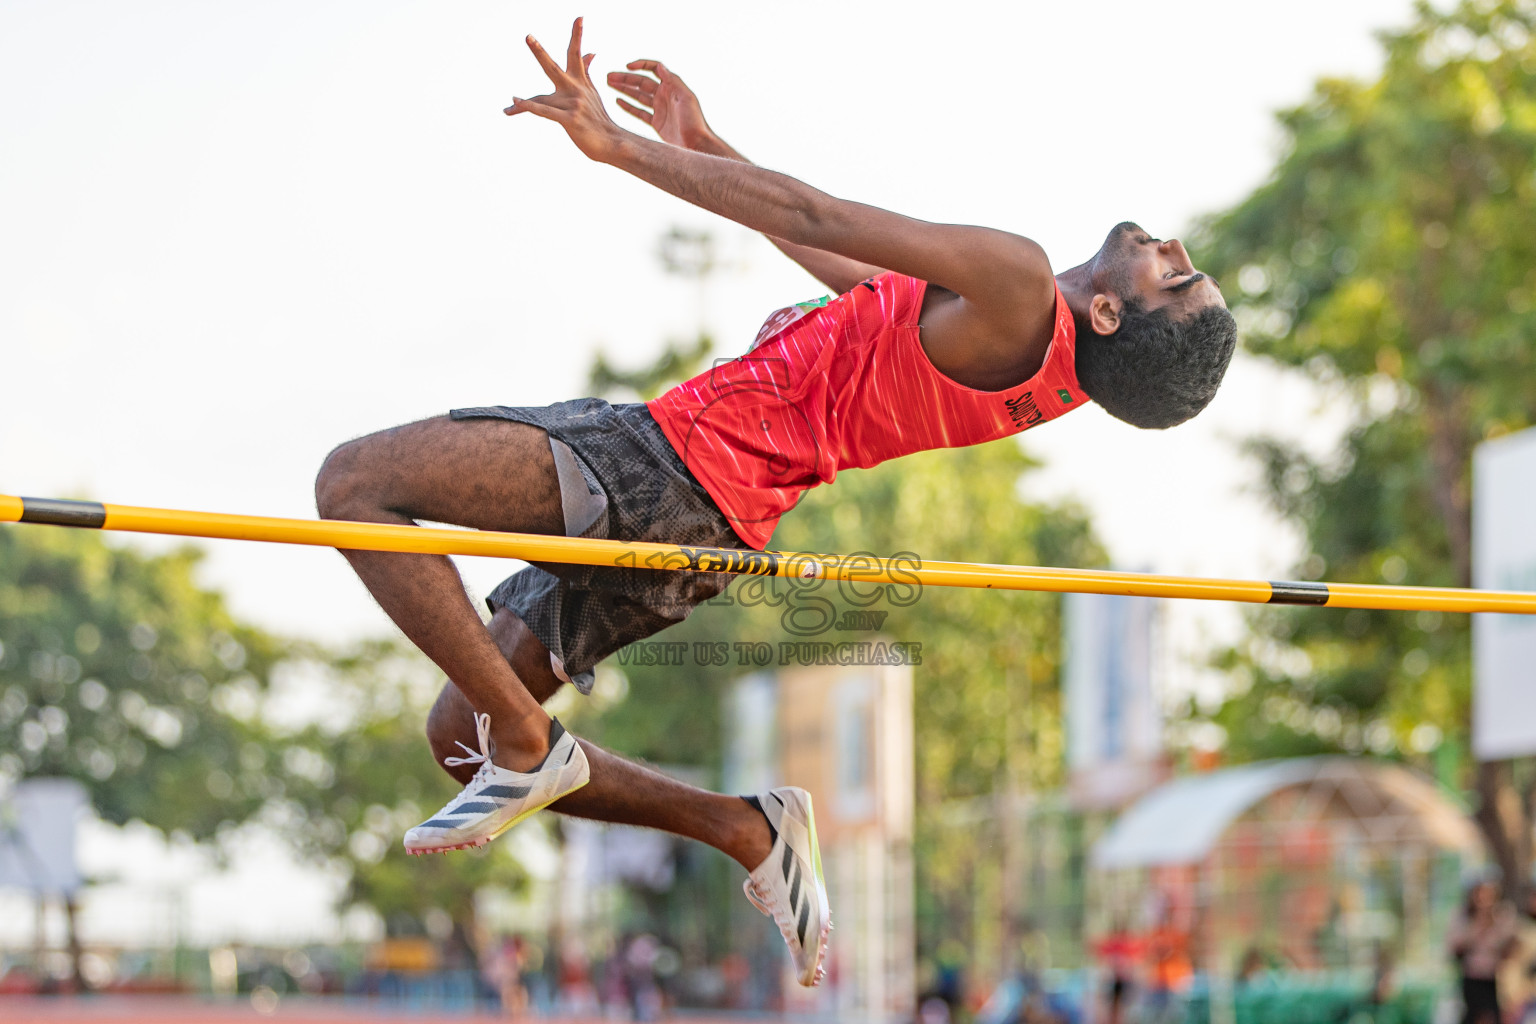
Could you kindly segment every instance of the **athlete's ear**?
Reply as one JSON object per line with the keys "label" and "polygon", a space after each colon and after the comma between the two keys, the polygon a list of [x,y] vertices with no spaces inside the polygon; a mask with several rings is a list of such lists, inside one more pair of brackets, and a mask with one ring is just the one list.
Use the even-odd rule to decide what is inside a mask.
{"label": "athlete's ear", "polygon": [[1094,295],[1090,302],[1089,315],[1089,324],[1096,333],[1102,335],[1112,335],[1119,329],[1122,301],[1118,296],[1111,294],[1099,293]]}

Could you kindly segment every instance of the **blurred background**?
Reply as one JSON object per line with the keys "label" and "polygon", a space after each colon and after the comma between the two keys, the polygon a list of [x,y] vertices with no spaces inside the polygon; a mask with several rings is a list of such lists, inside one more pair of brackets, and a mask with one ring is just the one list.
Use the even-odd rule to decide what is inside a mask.
{"label": "blurred background", "polygon": [[[522,35],[557,46],[581,13],[597,71],[658,57],[689,81],[717,132],[754,159],[836,194],[930,219],[990,224],[1037,238],[1061,269],[1085,260],[1120,219],[1186,242],[1238,315],[1244,346],[1211,409],[1175,432],[1139,433],[1092,408],[1024,437],[848,473],[784,518],[773,547],[1226,576],[1536,589],[1532,352],[1536,316],[1536,2],[1286,4],[909,5],[321,2],[234,5],[12,1],[0,6],[0,383],[0,491],[180,508],[311,517],[313,472],[339,441],[456,406],[649,397],[749,343],[767,312],[822,289],[759,238],[581,158],[552,124],[500,114],[511,97],[544,89]],[[0,531],[0,1017],[17,1020],[476,1017],[1034,1022],[1518,1022],[1536,997],[1532,873],[1536,777],[1536,628],[1509,617],[1222,606],[903,588],[736,586],[680,626],[603,664],[591,698],[562,692],[553,707],[575,732],[686,780],[735,793],[791,782],[814,792],[835,919],[826,985],[795,987],[777,930],[742,898],[736,864],[671,836],[540,815],[480,853],[410,860],[399,837],[456,788],[433,763],[420,730],[440,677],[402,641],[334,552],[7,527]],[[516,563],[461,559],[467,587],[484,596]],[[851,644],[856,665],[819,664],[824,644]]]}

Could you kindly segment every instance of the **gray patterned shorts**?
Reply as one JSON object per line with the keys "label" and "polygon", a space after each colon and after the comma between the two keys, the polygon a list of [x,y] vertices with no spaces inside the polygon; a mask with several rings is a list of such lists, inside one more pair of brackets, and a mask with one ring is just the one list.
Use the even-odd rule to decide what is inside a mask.
{"label": "gray patterned shorts", "polygon": [[[643,403],[613,406],[601,399],[585,398],[542,407],[482,407],[451,410],[452,419],[500,418],[539,427],[548,434],[559,477],[566,535],[682,545],[747,548],[701,484],[693,477]],[[491,609],[505,608],[518,616],[550,651],[555,672],[586,694],[593,687],[593,667],[609,654],[685,619],[695,606],[722,593],[733,579],[731,574],[546,563],[539,563],[510,576],[486,598]]]}

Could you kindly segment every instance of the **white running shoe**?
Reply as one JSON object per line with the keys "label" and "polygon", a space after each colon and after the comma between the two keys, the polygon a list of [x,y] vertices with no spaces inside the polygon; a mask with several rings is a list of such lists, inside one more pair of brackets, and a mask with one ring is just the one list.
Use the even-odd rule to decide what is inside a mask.
{"label": "white running shoe", "polygon": [[480,751],[476,753],[461,742],[457,743],[470,756],[445,758],[447,766],[480,763],[480,768],[461,793],[427,821],[408,830],[403,840],[406,852],[415,855],[481,846],[556,800],[586,785],[590,777],[588,761],[578,742],[553,718],[551,723],[549,752],[538,769],[529,773],[514,772],[491,763],[489,748],[489,715],[478,714],[476,720]]}
{"label": "white running shoe", "polygon": [[747,799],[767,816],[774,841],[768,858],[750,873],[743,887],[748,898],[762,913],[773,918],[789,948],[801,986],[816,986],[824,976],[823,962],[831,929],[831,918],[824,882],[810,794],[801,788],[784,787]]}

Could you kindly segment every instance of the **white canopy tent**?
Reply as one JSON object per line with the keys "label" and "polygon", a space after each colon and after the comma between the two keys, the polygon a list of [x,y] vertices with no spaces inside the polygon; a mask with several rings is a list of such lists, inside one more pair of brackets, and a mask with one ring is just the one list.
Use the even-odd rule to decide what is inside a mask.
{"label": "white canopy tent", "polygon": [[1090,865],[1100,876],[1099,891],[1106,913],[1125,914],[1148,892],[1157,892],[1163,914],[1187,933],[1198,963],[1210,969],[1229,969],[1245,951],[1265,947],[1304,969],[1366,967],[1382,948],[1400,949],[1404,964],[1430,968],[1442,960],[1443,930],[1460,894],[1459,874],[1485,858],[1481,836],[1463,806],[1429,779],[1405,766],[1368,758],[1335,756],[1261,762],[1173,780],[1146,794],[1121,815],[1090,849]]}
{"label": "white canopy tent", "polygon": [[1480,857],[1482,840],[1467,814],[1429,779],[1401,765],[1361,758],[1316,757],[1261,762],[1173,780],[1145,795],[1121,815],[1092,849],[1092,866],[1104,870],[1199,864],[1214,850],[1224,833],[1238,820],[1269,797],[1292,787],[1306,787],[1293,813],[1347,821],[1367,843],[1384,844],[1416,842]]}

